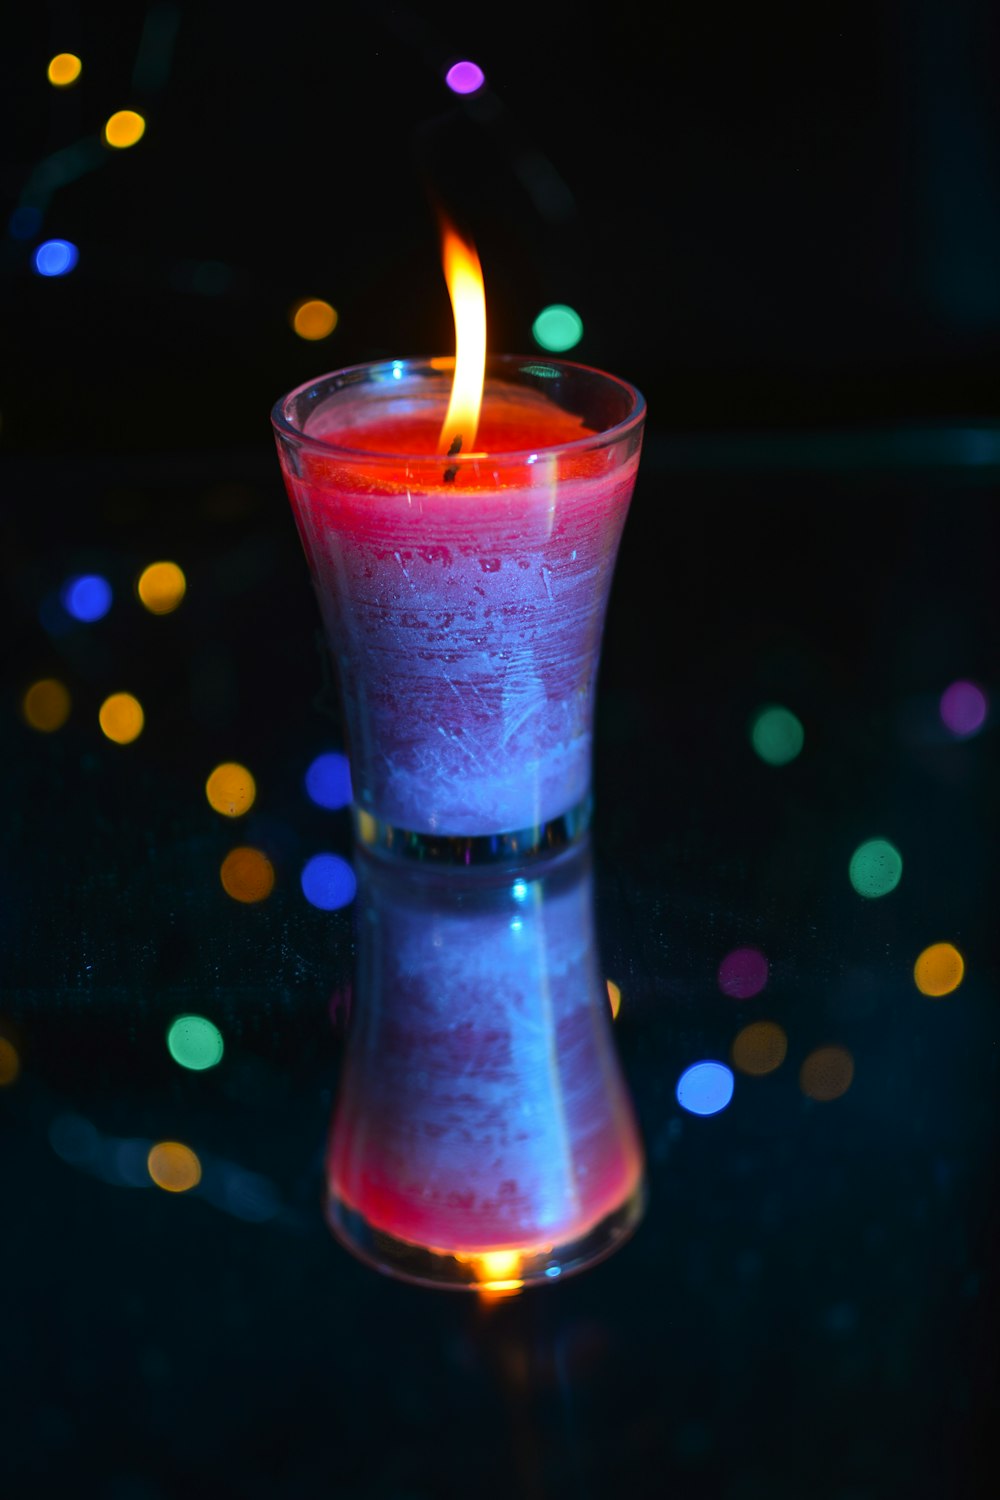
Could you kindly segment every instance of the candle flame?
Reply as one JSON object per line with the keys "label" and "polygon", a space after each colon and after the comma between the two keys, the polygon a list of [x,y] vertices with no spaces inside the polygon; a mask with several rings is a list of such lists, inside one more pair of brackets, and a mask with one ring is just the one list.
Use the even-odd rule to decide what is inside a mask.
{"label": "candle flame", "polygon": [[456,330],[456,359],[450,401],[440,437],[440,452],[450,455],[468,451],[474,447],[483,395],[486,349],[486,321],[484,283],[477,251],[462,239],[451,226],[445,225],[443,239],[444,272],[452,305]]}

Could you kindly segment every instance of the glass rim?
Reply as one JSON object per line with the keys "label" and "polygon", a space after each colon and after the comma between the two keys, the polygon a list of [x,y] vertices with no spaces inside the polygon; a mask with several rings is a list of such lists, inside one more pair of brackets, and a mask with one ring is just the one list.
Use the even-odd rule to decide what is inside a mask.
{"label": "glass rim", "polygon": [[529,458],[593,450],[614,444],[642,425],[646,415],[646,400],[636,386],[621,377],[579,362],[550,359],[543,355],[492,354],[486,358],[486,378],[491,374],[491,366],[516,372],[525,366],[548,364],[563,373],[595,377],[623,391],[633,407],[622,420],[611,426],[568,441],[494,453],[475,451],[453,455],[396,452],[357,448],[311,436],[290,420],[286,412],[293,400],[312,388],[341,376],[356,377],[352,383],[360,383],[360,377],[367,372],[385,371],[390,380],[393,369],[415,370],[420,366],[437,375],[454,370],[455,356],[424,356],[363,362],[331,371],[302,383],[278,399],[271,408],[271,421],[276,434],[321,456],[342,456],[345,460],[372,463],[436,463],[446,458],[449,466],[465,467],[488,458],[506,464],[524,464]]}

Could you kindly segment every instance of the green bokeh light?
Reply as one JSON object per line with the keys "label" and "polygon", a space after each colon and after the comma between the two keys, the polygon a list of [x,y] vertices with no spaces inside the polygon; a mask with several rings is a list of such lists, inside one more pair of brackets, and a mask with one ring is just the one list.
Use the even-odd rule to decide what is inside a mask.
{"label": "green bokeh light", "polygon": [[853,887],[858,894],[869,899],[881,897],[893,891],[901,879],[903,863],[900,853],[892,844],[883,839],[871,839],[857,848],[851,858],[849,868],[849,876]]}
{"label": "green bokeh light", "polygon": [[214,1024],[201,1016],[189,1014],[176,1017],[169,1027],[167,1034],[168,1049],[176,1062],[187,1069],[201,1071],[217,1065],[223,1056],[224,1046],[222,1035]]}
{"label": "green bokeh light", "polygon": [[541,347],[554,352],[566,351],[578,344],[583,334],[583,322],[573,308],[563,304],[553,304],[543,309],[534,320],[532,331],[535,340]]}
{"label": "green bokeh light", "polygon": [[760,758],[768,764],[777,766],[786,765],[798,756],[804,744],[804,731],[801,722],[790,710],[779,706],[770,706],[760,711],[754,721],[751,730],[751,738],[754,749]]}

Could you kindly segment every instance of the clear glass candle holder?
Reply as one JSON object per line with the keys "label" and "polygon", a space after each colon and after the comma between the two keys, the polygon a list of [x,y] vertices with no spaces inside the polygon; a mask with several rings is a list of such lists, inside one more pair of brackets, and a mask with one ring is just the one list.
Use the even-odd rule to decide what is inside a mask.
{"label": "clear glass candle holder", "polygon": [[643,397],[628,382],[584,366],[542,359],[495,355],[487,361],[483,407],[474,448],[444,457],[437,448],[452,383],[453,358],[395,361],[345,369],[300,387],[277,403],[272,414],[280,461],[336,665],[350,756],[357,838],[374,851],[431,862],[473,864],[550,853],[577,840],[589,824],[595,691],[604,621],[615,561],[636,477],[645,413]]}

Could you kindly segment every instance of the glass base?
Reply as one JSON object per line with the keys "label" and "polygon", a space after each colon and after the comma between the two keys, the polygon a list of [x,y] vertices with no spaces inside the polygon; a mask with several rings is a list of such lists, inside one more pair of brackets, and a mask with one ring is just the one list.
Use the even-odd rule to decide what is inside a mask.
{"label": "glass base", "polygon": [[641,1222],[646,1204],[645,1182],[641,1176],[627,1200],[581,1235],[560,1244],[524,1247],[508,1246],[464,1252],[443,1250],[407,1241],[368,1223],[360,1213],[336,1197],[328,1200],[327,1217],[332,1230],[339,1242],[364,1263],[386,1275],[425,1287],[492,1294],[513,1293],[531,1285],[545,1285],[590,1268],[613,1253],[629,1238]]}
{"label": "glass base", "polygon": [[591,824],[592,800],[589,795],[573,808],[555,818],[522,829],[481,835],[451,835],[417,832],[394,826],[355,806],[352,810],[355,833],[359,844],[372,853],[395,860],[444,867],[494,867],[535,859],[548,859],[569,849],[584,838]]}

